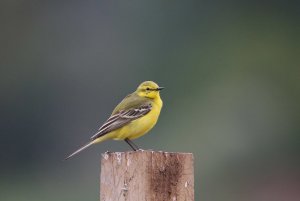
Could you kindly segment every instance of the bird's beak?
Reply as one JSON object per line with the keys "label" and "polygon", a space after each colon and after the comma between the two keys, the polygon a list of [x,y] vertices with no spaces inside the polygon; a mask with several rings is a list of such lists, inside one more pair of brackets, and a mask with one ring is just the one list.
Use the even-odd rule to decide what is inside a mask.
{"label": "bird's beak", "polygon": [[159,87],[158,86],[157,91],[160,91],[166,87]]}

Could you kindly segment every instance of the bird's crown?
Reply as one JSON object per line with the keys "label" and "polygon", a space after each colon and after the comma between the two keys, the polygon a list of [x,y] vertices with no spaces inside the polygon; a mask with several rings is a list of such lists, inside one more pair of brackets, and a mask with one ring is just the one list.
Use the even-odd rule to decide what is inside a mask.
{"label": "bird's crown", "polygon": [[154,89],[159,87],[158,84],[154,83],[156,82],[150,81],[145,81],[141,83],[138,88],[143,88],[147,87],[152,88]]}

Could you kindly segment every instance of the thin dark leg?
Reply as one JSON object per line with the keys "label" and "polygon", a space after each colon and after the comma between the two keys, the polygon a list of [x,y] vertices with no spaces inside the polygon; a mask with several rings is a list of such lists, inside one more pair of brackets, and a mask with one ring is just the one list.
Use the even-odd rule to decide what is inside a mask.
{"label": "thin dark leg", "polygon": [[139,149],[138,146],[133,143],[130,139],[126,138],[125,140],[126,144],[127,142],[131,148],[135,151],[137,151]]}

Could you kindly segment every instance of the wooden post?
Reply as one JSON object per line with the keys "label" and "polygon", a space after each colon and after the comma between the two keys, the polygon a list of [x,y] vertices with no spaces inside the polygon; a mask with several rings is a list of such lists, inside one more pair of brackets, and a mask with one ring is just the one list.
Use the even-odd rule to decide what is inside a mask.
{"label": "wooden post", "polygon": [[100,186],[100,200],[103,201],[194,201],[194,179],[193,156],[191,153],[174,153],[150,151],[137,151],[133,152],[124,152],[106,153],[102,155],[101,165]]}

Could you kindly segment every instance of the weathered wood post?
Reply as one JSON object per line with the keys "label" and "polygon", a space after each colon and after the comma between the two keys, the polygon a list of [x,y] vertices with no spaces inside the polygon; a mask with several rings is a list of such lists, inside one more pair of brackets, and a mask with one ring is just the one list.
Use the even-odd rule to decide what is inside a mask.
{"label": "weathered wood post", "polygon": [[150,151],[137,151],[133,152],[124,152],[106,153],[102,155],[101,165],[100,186],[100,200],[103,201],[194,201],[194,178],[193,155],[190,153],[174,153]]}

